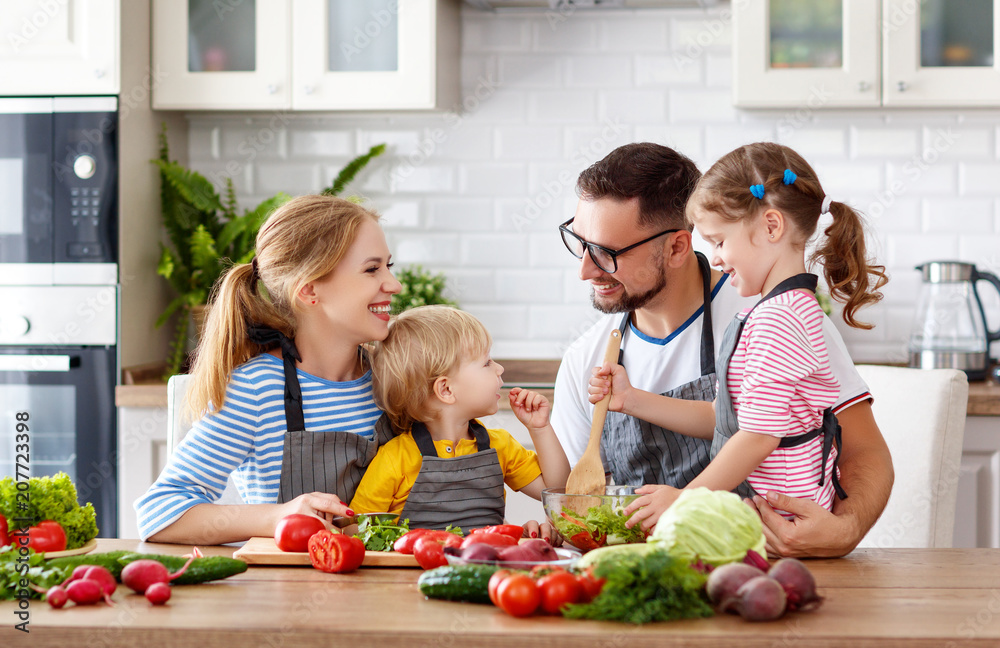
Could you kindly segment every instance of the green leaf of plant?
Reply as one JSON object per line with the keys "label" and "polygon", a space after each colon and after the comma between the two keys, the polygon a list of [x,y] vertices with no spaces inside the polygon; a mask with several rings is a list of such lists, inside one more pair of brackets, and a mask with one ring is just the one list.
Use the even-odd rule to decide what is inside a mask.
{"label": "green leaf of plant", "polygon": [[344,189],[365,166],[374,158],[384,153],[386,149],[386,144],[382,143],[371,147],[367,153],[357,157],[348,163],[339,173],[333,182],[331,186],[322,191],[322,195],[328,195],[339,196]]}
{"label": "green leaf of plant", "polygon": [[160,328],[178,309],[186,304],[186,299],[182,296],[176,298],[171,301],[163,312],[157,319],[155,323],[155,328]]}
{"label": "green leaf of plant", "polygon": [[156,159],[152,162],[159,167],[162,175],[178,192],[182,197],[198,210],[215,213],[224,209],[219,196],[210,182],[200,173],[185,168],[176,162]]}
{"label": "green leaf of plant", "polygon": [[192,235],[189,243],[192,256],[193,278],[196,274],[200,275],[196,283],[197,288],[204,289],[207,294],[221,273],[220,257],[217,250],[214,239],[204,226],[199,226]]}

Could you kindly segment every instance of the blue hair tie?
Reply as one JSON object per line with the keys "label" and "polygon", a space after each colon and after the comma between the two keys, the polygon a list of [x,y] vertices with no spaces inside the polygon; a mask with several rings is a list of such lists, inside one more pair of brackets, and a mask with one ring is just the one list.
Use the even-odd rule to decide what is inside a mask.
{"label": "blue hair tie", "polygon": [[760,184],[750,185],[749,189],[752,195],[758,199],[763,199],[765,194],[765,190],[764,185]]}
{"label": "blue hair tie", "polygon": [[789,169],[785,169],[783,179],[784,185],[790,185],[794,183],[797,179],[797,175]]}

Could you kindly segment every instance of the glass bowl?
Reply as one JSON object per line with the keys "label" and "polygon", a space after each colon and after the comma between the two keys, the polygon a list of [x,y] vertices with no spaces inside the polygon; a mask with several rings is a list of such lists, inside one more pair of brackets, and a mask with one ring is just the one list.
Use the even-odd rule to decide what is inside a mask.
{"label": "glass bowl", "polygon": [[468,564],[481,565],[496,565],[502,568],[509,569],[529,570],[536,566],[543,566],[569,568],[573,566],[582,555],[579,551],[563,547],[556,547],[555,550],[560,559],[548,561],[509,561],[464,559],[457,555],[445,554],[449,565],[464,565]]}
{"label": "glass bowl", "polygon": [[611,544],[644,543],[649,533],[637,526],[627,530],[623,524],[628,518],[623,512],[626,506],[639,497],[631,486],[612,485],[607,487],[604,495],[565,494],[564,489],[545,489],[542,493],[542,502],[547,518],[563,537],[564,543],[584,552]]}

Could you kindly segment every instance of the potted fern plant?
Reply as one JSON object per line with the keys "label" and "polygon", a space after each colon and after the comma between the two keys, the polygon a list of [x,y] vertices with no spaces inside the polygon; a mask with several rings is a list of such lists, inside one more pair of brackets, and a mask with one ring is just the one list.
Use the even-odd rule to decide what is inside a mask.
{"label": "potted fern plant", "polygon": [[[162,244],[157,273],[166,279],[177,294],[157,320],[155,325],[160,328],[176,313],[177,323],[168,357],[166,371],[168,376],[181,372],[187,359],[187,345],[191,321],[201,319],[212,288],[221,275],[233,264],[246,263],[252,259],[257,231],[272,211],[292,197],[282,192],[266,199],[255,207],[239,213],[232,180],[227,178],[224,197],[220,196],[210,181],[201,174],[170,159],[165,124],[160,134],[159,157],[151,161],[158,167],[161,179],[161,213],[169,244]],[[349,162],[339,173],[331,185],[321,193],[338,196],[355,176],[374,158],[385,152],[385,144],[379,144]]]}

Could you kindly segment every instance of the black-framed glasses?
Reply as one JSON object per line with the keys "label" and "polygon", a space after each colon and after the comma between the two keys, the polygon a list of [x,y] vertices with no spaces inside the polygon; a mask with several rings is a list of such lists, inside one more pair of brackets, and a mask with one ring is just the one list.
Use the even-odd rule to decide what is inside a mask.
{"label": "black-framed glasses", "polygon": [[629,246],[615,250],[586,241],[569,229],[574,219],[572,218],[559,226],[559,230],[565,246],[577,259],[582,259],[587,250],[596,266],[603,271],[609,274],[613,274],[618,270],[617,257],[622,254],[664,235],[680,231],[680,229],[668,229]]}

